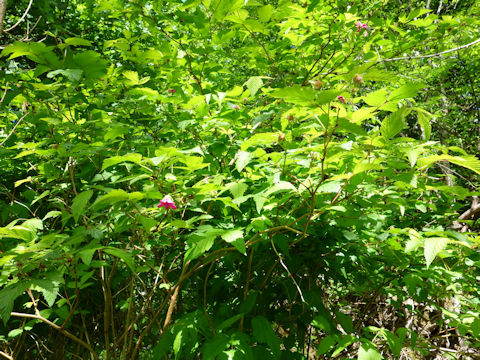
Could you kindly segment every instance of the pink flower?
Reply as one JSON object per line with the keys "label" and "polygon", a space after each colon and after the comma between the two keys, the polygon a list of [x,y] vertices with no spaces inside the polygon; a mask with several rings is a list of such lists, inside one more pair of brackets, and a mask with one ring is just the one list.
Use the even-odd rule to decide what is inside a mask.
{"label": "pink flower", "polygon": [[363,29],[367,29],[368,27],[366,23],[357,22],[355,25],[357,29],[358,30],[355,32],[360,32],[362,28]]}
{"label": "pink flower", "polygon": [[173,89],[169,89],[168,92],[172,93],[172,94],[177,92]]}
{"label": "pink flower", "polygon": [[337,95],[337,99],[344,104],[346,103],[345,98],[344,97],[339,95],[338,97]]}
{"label": "pink flower", "polygon": [[173,209],[177,209],[177,208],[171,196],[170,195],[166,195],[160,202],[157,206],[158,207],[165,207],[166,210],[170,209],[169,208]]}
{"label": "pink flower", "polygon": [[241,108],[237,105],[233,105],[233,109],[238,110]]}

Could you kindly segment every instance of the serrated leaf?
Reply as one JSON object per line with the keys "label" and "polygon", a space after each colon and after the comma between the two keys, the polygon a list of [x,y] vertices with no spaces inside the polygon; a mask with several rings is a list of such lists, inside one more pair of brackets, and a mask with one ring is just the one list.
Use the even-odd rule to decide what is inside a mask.
{"label": "serrated leaf", "polygon": [[243,182],[239,182],[237,183],[232,183],[228,188],[228,189],[232,194],[234,198],[235,199],[236,199],[243,196],[244,193],[248,187],[248,185]]}
{"label": "serrated leaf", "polygon": [[419,167],[422,167],[430,165],[436,162],[443,161],[445,160],[457,165],[462,166],[475,172],[480,175],[480,160],[474,156],[453,156],[445,154],[443,155],[435,155],[427,157],[422,158],[417,161]]}
{"label": "serrated leaf", "polygon": [[402,86],[394,91],[390,94],[388,100],[391,101],[395,101],[407,98],[412,98],[416,96],[419,90],[425,87],[427,85],[421,84],[417,84],[411,83]]}
{"label": "serrated leaf", "polygon": [[32,282],[31,286],[30,286],[32,290],[41,292],[45,300],[50,307],[54,305],[56,298],[58,294],[59,286],[58,282],[42,279],[33,279]]}
{"label": "serrated leaf", "polygon": [[202,359],[207,360],[215,360],[216,357],[224,351],[229,342],[229,338],[225,335],[218,332],[214,337],[206,342],[203,346],[201,350],[202,355]]}
{"label": "serrated leaf", "polygon": [[380,89],[367,95],[363,97],[363,99],[368,105],[376,107],[383,105],[387,100],[387,91],[384,89]]}
{"label": "serrated leaf", "polygon": [[90,249],[84,249],[78,252],[77,254],[81,259],[85,265],[89,266],[92,260],[94,254],[97,249],[98,248],[92,248]]}
{"label": "serrated leaf", "polygon": [[73,200],[71,208],[75,223],[77,223],[80,216],[82,215],[85,208],[88,202],[92,196],[93,194],[93,190],[88,190],[77,195]]}
{"label": "serrated leaf", "polygon": [[431,129],[430,118],[433,116],[428,116],[425,112],[421,111],[417,111],[417,119],[418,123],[421,127],[423,130],[424,136],[426,141],[430,140],[431,133]]}
{"label": "serrated leaf", "polygon": [[256,76],[254,77],[249,78],[245,84],[251,95],[253,97],[263,85],[263,82],[261,77]]}
{"label": "serrated leaf", "polygon": [[360,360],[379,360],[383,359],[382,355],[379,352],[373,345],[363,343],[360,347],[358,351],[358,355],[357,359]]}
{"label": "serrated leaf", "polygon": [[395,80],[396,76],[396,74],[384,70],[378,69],[373,68],[369,70],[364,74],[363,75],[363,80],[365,81],[369,80],[374,81],[390,81]]}
{"label": "serrated leaf", "polygon": [[337,99],[337,97],[341,92],[342,91],[334,90],[326,90],[319,92],[316,96],[315,101],[316,105],[321,105],[326,104]]}
{"label": "serrated leaf", "polygon": [[53,78],[58,75],[62,75],[66,77],[68,80],[73,82],[76,81],[80,81],[82,77],[83,73],[83,70],[79,69],[67,69],[63,70],[58,70],[52,71],[47,74],[48,79],[49,78]]}
{"label": "serrated leaf", "polygon": [[88,40],[81,38],[75,37],[71,37],[73,38],[67,38],[65,41],[66,44],[73,46],[92,46],[92,43]]}
{"label": "serrated leaf", "polygon": [[448,238],[440,237],[431,237],[425,238],[424,245],[424,255],[426,262],[428,268],[438,254],[445,249],[448,244],[450,240]]}
{"label": "serrated leaf", "polygon": [[213,245],[216,236],[205,236],[198,238],[198,239],[186,252],[184,262],[187,262],[195,259],[202,255],[210,249]]}
{"label": "serrated leaf", "polygon": [[302,87],[298,85],[295,85],[291,87],[282,88],[274,90],[270,95],[275,98],[279,98],[285,100],[283,101],[289,102],[300,105],[305,105],[314,104],[315,97],[315,93],[313,89],[309,87]]}
{"label": "serrated leaf", "polygon": [[121,201],[127,201],[129,198],[129,194],[123,190],[121,189],[114,189],[108,193],[98,198],[92,206],[93,208],[97,209],[111,205]]}
{"label": "serrated leaf", "polygon": [[332,335],[329,335],[322,339],[320,343],[317,348],[317,355],[321,355],[325,354],[331,350],[335,345],[337,343],[336,336]]}
{"label": "serrated leaf", "polygon": [[17,283],[6,287],[0,290],[0,314],[5,326],[10,317],[13,307],[14,302],[16,298],[20,296],[26,291],[29,286],[29,282],[25,281],[21,281]]}
{"label": "serrated leaf", "polygon": [[236,168],[239,173],[246,167],[253,157],[254,156],[253,153],[248,152],[239,150],[237,159],[235,163]]}
{"label": "serrated leaf", "polygon": [[129,254],[126,250],[110,247],[106,248],[104,248],[103,251],[108,254],[119,258],[125,262],[125,263],[134,274],[135,272],[135,263],[133,258],[131,254]]}
{"label": "serrated leaf", "polygon": [[271,4],[269,4],[262,7],[259,7],[257,10],[258,17],[260,21],[264,22],[268,22],[270,19],[275,9]]}
{"label": "serrated leaf", "polygon": [[120,156],[116,156],[105,159],[103,162],[101,171],[102,171],[111,166],[124,162],[132,162],[138,164],[139,164],[142,158],[142,155],[137,153],[131,153],[124,155]]}
{"label": "serrated leaf", "polygon": [[261,133],[253,135],[253,136],[242,143],[241,146],[242,151],[244,151],[253,146],[270,145],[278,140],[278,133],[266,132],[268,133]]}
{"label": "serrated leaf", "polygon": [[329,181],[321,184],[318,188],[317,192],[320,193],[336,193],[339,191],[340,191],[342,184],[340,181]]}
{"label": "serrated leaf", "polygon": [[291,183],[286,181],[281,181],[275,184],[265,192],[265,196],[267,196],[267,197],[272,194],[281,191],[292,191],[297,192],[297,190],[295,186]]}
{"label": "serrated leaf", "polygon": [[231,243],[240,253],[245,254],[246,254],[245,240],[244,241],[243,235],[244,237],[243,230],[241,229],[231,229],[233,230],[228,230],[222,234],[221,233],[221,238],[228,243]]}
{"label": "serrated leaf", "polygon": [[407,253],[411,252],[415,250],[421,245],[422,241],[422,237],[417,231],[413,229],[409,229],[409,239],[406,244],[405,247],[405,252]]}
{"label": "serrated leaf", "polygon": [[281,354],[280,347],[281,342],[280,341],[273,330],[271,324],[264,316],[258,316],[252,319],[253,338],[259,342],[268,344],[274,356],[274,359],[279,359]]}
{"label": "serrated leaf", "polygon": [[408,108],[404,107],[389,115],[382,121],[381,128],[381,132],[382,136],[386,139],[390,139],[397,135],[399,132],[403,130],[406,125],[404,118],[410,110]]}

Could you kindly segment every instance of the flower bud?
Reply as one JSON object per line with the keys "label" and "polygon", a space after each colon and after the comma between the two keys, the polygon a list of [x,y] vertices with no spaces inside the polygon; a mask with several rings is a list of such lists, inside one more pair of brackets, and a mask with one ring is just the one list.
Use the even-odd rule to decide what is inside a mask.
{"label": "flower bud", "polygon": [[316,90],[320,90],[322,88],[323,84],[324,83],[320,80],[316,80],[313,84],[314,89]]}
{"label": "flower bud", "polygon": [[359,84],[363,82],[363,77],[360,75],[358,74],[353,77],[353,82],[358,85]]}

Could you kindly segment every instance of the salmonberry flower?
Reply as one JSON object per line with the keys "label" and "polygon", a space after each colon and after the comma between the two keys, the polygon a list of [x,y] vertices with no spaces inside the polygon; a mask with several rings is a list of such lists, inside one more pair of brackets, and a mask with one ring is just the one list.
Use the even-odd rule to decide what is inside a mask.
{"label": "salmonberry flower", "polygon": [[344,104],[346,103],[345,98],[344,97],[339,95],[338,97],[337,95],[337,99]]}
{"label": "salmonberry flower", "polygon": [[177,208],[171,196],[170,195],[166,195],[160,202],[157,206],[158,207],[165,207],[166,210],[170,209],[169,208],[173,209],[177,209]]}
{"label": "salmonberry flower", "polygon": [[238,110],[241,108],[237,105],[233,105],[233,109]]}
{"label": "salmonberry flower", "polygon": [[172,94],[177,92],[173,89],[169,89],[168,92],[172,93]]}
{"label": "salmonberry flower", "polygon": [[355,25],[357,29],[356,33],[357,32],[359,32],[363,29],[365,29],[365,31],[368,27],[366,23],[357,22]]}

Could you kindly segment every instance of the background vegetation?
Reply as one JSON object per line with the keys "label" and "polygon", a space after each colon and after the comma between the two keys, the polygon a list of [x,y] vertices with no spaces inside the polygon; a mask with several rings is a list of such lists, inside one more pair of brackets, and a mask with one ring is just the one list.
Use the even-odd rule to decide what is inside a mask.
{"label": "background vegetation", "polygon": [[383,359],[479,359],[480,351],[479,237],[477,232],[480,131],[480,3],[473,1],[330,1],[188,0],[182,1],[114,0],[19,0],[0,3],[0,67],[0,355],[7,359]]}

